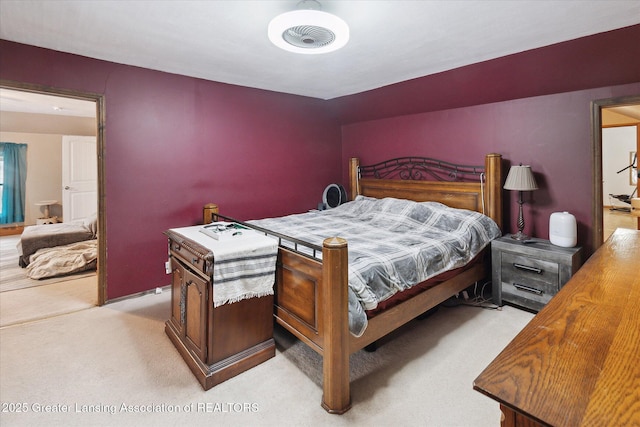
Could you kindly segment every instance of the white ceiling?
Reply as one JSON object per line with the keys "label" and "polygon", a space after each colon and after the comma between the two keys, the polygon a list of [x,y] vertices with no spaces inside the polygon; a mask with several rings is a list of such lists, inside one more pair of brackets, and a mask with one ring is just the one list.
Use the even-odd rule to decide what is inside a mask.
{"label": "white ceiling", "polygon": [[321,1],[323,10],[341,16],[350,26],[351,38],[347,46],[336,52],[318,55],[300,55],[277,49],[267,38],[267,24],[276,15],[296,8],[297,0],[222,1],[0,0],[0,38],[104,60],[221,82],[324,99],[328,99],[362,92],[395,83],[543,46],[640,23],[640,0],[558,1],[452,1]]}
{"label": "white ceiling", "polygon": [[87,117],[96,117],[96,106],[95,102],[87,101],[71,98],[47,95],[36,93],[0,88],[0,111],[6,111],[23,113],[42,114],[62,116]]}

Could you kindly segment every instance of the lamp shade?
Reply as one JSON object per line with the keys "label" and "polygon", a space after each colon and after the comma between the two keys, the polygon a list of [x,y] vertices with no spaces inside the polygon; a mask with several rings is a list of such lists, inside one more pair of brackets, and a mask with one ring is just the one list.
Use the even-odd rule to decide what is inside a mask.
{"label": "lamp shade", "polygon": [[512,166],[509,172],[504,185],[504,189],[511,190],[526,191],[530,191],[538,189],[535,179],[531,170],[530,166],[518,165],[520,166]]}

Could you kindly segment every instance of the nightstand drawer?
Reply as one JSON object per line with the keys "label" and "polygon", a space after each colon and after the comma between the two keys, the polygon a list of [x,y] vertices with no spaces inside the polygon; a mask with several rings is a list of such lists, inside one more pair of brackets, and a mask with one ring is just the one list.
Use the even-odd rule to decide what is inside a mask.
{"label": "nightstand drawer", "polygon": [[492,290],[494,303],[501,305],[506,301],[536,311],[541,309],[562,287],[579,267],[580,263],[580,247],[568,248],[555,246],[546,240],[533,238],[526,243],[520,242],[507,236],[492,241]]}
{"label": "nightstand drawer", "polygon": [[557,263],[538,259],[530,257],[506,252],[502,252],[502,290],[503,298],[507,300],[511,300],[522,305],[526,305],[532,307],[540,307],[546,304],[559,290],[559,283],[558,276],[559,268]]}
{"label": "nightstand drawer", "polygon": [[540,308],[550,301],[553,296],[558,292],[559,288],[555,285],[540,283],[526,283],[522,280],[516,280],[509,282],[502,282],[502,298],[508,301],[511,301],[520,305],[532,308]]}
{"label": "nightstand drawer", "polygon": [[534,258],[529,256],[516,254],[507,252],[502,252],[502,281],[509,283],[520,281],[524,283],[541,288],[550,285],[557,290],[559,282],[558,276],[559,270],[558,263]]}

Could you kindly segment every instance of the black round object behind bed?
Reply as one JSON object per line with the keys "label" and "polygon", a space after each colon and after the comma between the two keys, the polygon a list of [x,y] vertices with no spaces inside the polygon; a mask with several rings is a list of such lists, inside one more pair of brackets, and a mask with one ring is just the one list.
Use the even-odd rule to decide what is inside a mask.
{"label": "black round object behind bed", "polygon": [[322,199],[323,203],[326,208],[334,208],[347,201],[347,196],[346,191],[342,185],[338,184],[329,184],[325,189],[323,193]]}

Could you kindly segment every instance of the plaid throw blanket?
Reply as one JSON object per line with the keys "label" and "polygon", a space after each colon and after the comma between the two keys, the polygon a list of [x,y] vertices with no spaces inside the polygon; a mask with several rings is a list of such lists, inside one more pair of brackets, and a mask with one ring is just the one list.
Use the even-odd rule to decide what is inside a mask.
{"label": "plaid throw blanket", "polygon": [[349,247],[349,325],[351,333],[357,336],[362,335],[367,325],[366,310],[377,308],[377,304],[396,293],[448,270],[464,266],[476,256],[491,240],[500,236],[501,232],[496,223],[488,217],[473,211],[451,208],[436,202],[419,202],[390,198],[380,199],[358,196],[356,200],[329,210],[292,215],[285,217],[248,221],[252,224],[321,246],[324,239],[337,236],[347,239]]}
{"label": "plaid throw blanket", "polygon": [[275,281],[275,275],[277,255],[277,242],[265,236],[255,233],[255,236],[225,242],[221,245],[217,245],[213,250],[214,258],[213,280],[214,290],[214,307],[250,298],[257,298],[268,295],[273,295],[273,285]]}

